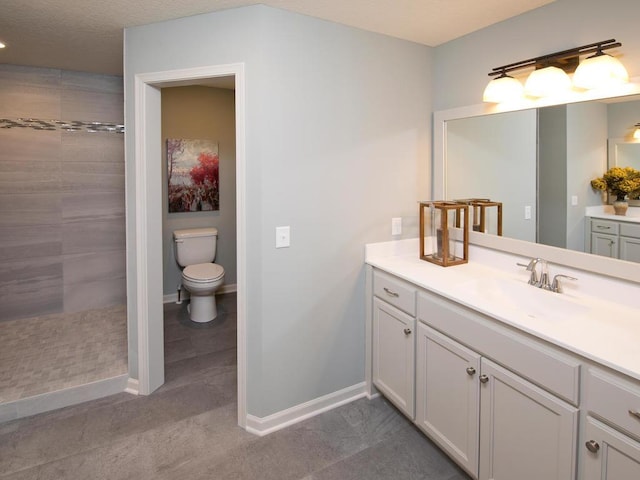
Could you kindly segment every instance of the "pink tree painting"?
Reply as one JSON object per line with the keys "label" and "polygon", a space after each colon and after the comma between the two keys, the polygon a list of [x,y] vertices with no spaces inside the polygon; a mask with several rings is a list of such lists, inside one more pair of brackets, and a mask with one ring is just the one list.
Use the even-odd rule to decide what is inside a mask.
{"label": "pink tree painting", "polygon": [[219,210],[219,166],[218,143],[208,140],[166,139],[168,175],[168,195],[169,213]]}

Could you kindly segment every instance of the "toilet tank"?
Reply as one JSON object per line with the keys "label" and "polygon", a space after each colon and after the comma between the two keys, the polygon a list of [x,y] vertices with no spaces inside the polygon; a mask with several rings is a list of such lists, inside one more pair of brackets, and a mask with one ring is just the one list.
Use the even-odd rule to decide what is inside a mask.
{"label": "toilet tank", "polygon": [[173,232],[175,248],[176,261],[181,267],[201,263],[211,263],[215,259],[217,240],[217,229],[212,227],[207,228],[198,228],[177,230]]}

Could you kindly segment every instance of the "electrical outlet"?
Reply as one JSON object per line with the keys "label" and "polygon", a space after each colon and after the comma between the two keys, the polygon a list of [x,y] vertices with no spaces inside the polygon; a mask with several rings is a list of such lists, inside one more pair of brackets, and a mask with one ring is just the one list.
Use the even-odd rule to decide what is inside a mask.
{"label": "electrical outlet", "polygon": [[286,248],[290,246],[290,226],[283,226],[279,227],[276,227],[276,243],[275,248]]}
{"label": "electrical outlet", "polygon": [[524,209],[524,219],[527,220],[531,220],[532,216],[532,207],[530,206],[525,206]]}
{"label": "electrical outlet", "polygon": [[392,217],[391,231],[392,229],[391,234],[394,235],[401,235],[402,233],[402,218],[400,217],[394,217],[393,219]]}
{"label": "electrical outlet", "polygon": [[578,197],[577,195],[573,195],[572,197],[571,195],[571,205],[573,206],[577,206],[578,204]]}

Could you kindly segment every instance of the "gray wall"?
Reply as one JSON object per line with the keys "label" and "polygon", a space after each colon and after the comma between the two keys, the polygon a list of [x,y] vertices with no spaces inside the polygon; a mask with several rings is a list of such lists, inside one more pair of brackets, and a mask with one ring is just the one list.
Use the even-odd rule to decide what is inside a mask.
{"label": "gray wall", "polygon": [[[0,275],[0,321],[55,313],[79,311],[126,303],[125,257],[124,142],[122,133],[76,133],[13,128],[0,130]],[[123,95],[122,78],[58,70],[4,65],[0,66],[0,116],[4,118],[30,117],[44,119],[107,121],[123,123]]]}
{"label": "gray wall", "polygon": [[434,55],[433,102],[434,111],[481,103],[482,93],[489,79],[487,74],[492,68],[510,63],[615,37],[623,45],[617,50],[631,77],[640,76],[640,38],[637,21],[640,16],[640,2],[633,0],[557,0],[550,4],[436,47]]}
{"label": "gray wall", "polygon": [[162,138],[164,143],[167,138],[205,139],[217,142],[220,162],[220,210],[211,212],[168,213],[166,191],[167,187],[166,148],[163,142],[162,170],[163,174],[163,261],[164,295],[176,294],[177,285],[181,284],[181,270],[176,262],[173,240],[173,231],[178,229],[202,227],[216,227],[218,231],[216,262],[225,268],[225,285],[233,287],[236,282],[236,176],[235,131],[235,103],[233,90],[198,86],[162,88]]}
{"label": "gray wall", "polygon": [[[429,197],[430,114],[430,48],[263,6],[254,6],[129,29],[125,33],[125,83],[128,124],[133,125],[133,83],[135,74],[190,67],[245,62],[246,83],[247,326],[248,412],[260,418],[364,381],[364,289],[363,244],[391,239],[390,218],[405,217],[405,236],[416,236],[417,201]],[[275,226],[291,225],[291,248],[275,250]],[[130,353],[136,353],[136,318],[130,318]],[[127,136],[127,157],[134,159],[134,133]],[[131,189],[135,183],[135,169],[132,164],[127,172]],[[135,210],[130,208],[129,229],[135,234]],[[131,252],[130,269],[135,265],[135,252]]]}

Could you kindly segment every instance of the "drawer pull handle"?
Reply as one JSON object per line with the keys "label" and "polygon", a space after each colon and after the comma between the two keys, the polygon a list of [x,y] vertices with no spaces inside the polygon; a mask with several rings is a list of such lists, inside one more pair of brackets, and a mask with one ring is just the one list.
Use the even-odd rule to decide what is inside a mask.
{"label": "drawer pull handle", "polygon": [[489,380],[489,378],[488,376],[483,374],[479,377],[479,381],[484,384],[485,382],[486,384]]}
{"label": "drawer pull handle", "polygon": [[640,419],[640,411],[636,410],[637,411],[631,410],[629,410],[629,414],[639,419]]}
{"label": "drawer pull handle", "polygon": [[405,328],[404,330],[404,334],[406,335],[410,335],[412,332],[410,328]]}
{"label": "drawer pull handle", "polygon": [[585,445],[588,450],[593,453],[597,453],[600,448],[599,444],[594,440],[590,440],[586,442]]}
{"label": "drawer pull handle", "polygon": [[399,297],[399,294],[391,290],[386,287],[384,287],[383,290],[390,296],[395,297]]}
{"label": "drawer pull handle", "polygon": [[476,372],[476,370],[475,368],[470,366],[466,368],[466,371],[469,376],[473,376]]}
{"label": "drawer pull handle", "polygon": [[611,229],[611,227],[609,226],[597,225],[597,228],[600,229]]}

